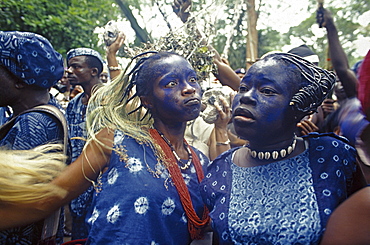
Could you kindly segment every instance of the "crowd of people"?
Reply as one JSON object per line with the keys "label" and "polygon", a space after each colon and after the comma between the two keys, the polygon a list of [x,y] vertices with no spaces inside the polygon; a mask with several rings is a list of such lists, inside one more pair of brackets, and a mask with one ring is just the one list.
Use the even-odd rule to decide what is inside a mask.
{"label": "crowd of people", "polygon": [[[92,48],[76,47],[67,52],[65,61],[48,40],[34,32],[0,31],[0,148],[0,165],[4,172],[0,176],[0,244],[208,244],[370,244],[370,129],[369,117],[370,51],[354,70],[350,68],[331,13],[322,7],[317,21],[326,29],[333,72],[320,68],[318,57],[305,44],[287,52],[272,52],[263,56],[248,69],[240,68],[235,70],[215,51],[213,62],[217,68],[218,90],[204,101],[197,71],[185,57],[170,51],[149,50],[134,56],[126,68],[121,67],[116,56],[125,39],[124,33],[120,33],[115,41],[107,46],[105,58]],[[189,18],[188,1],[175,1],[174,9],[184,23]],[[203,113],[206,106],[211,106],[215,117],[209,123]],[[232,91],[223,97],[221,91]]]}

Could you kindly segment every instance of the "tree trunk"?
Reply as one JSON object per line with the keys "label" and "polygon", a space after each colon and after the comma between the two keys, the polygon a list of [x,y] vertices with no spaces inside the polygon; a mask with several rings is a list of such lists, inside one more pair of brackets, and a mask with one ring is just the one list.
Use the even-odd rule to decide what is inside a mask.
{"label": "tree trunk", "polygon": [[224,49],[222,53],[223,57],[227,59],[228,59],[229,50],[231,46],[232,40],[232,38],[234,34],[235,29],[237,29],[240,22],[239,19],[242,11],[243,11],[241,7],[241,0],[237,0],[239,1],[235,1],[234,10],[233,23],[235,23],[235,25],[230,28],[229,36],[228,34],[227,36],[227,40],[226,40]]}
{"label": "tree trunk", "polygon": [[248,32],[247,37],[246,58],[246,67],[248,70],[250,66],[257,60],[258,56],[258,33],[256,28],[257,22],[257,14],[255,8],[255,0],[247,0],[247,14]]}
{"label": "tree trunk", "polygon": [[141,42],[145,43],[149,41],[150,40],[149,37],[148,33],[145,29],[141,28],[136,19],[132,13],[132,12],[127,4],[127,2],[120,0],[116,0],[116,2],[119,6],[125,16],[126,16],[130,23],[136,34],[136,38]]}

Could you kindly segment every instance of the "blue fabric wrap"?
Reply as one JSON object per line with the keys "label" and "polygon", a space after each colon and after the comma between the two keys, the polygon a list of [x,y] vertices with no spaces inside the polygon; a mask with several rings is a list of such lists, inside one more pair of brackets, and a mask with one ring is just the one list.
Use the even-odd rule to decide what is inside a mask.
{"label": "blue fabric wrap", "polygon": [[8,32],[0,31],[0,63],[8,69],[12,73],[29,85],[34,84],[43,88],[49,88],[56,84],[62,77],[64,72],[63,60],[62,55],[58,53],[47,39],[35,33],[27,32],[10,31]]}

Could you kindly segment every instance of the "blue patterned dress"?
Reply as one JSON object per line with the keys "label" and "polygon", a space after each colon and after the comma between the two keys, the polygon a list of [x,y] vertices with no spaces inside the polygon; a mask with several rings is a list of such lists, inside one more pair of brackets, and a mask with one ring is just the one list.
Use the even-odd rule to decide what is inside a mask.
{"label": "blue patterned dress", "polygon": [[[86,130],[86,113],[87,105],[82,103],[82,99],[85,93],[80,93],[73,98],[68,104],[66,111],[66,119],[68,124],[69,138],[77,137],[81,137],[86,139],[87,135]],[[83,148],[85,144],[85,140],[76,139],[72,139],[70,143],[72,148],[72,155],[71,162],[75,161],[81,153]]]}
{"label": "blue patterned dress", "polygon": [[[88,138],[87,137],[86,128],[86,115],[87,105],[83,104],[82,100],[85,94],[86,93],[80,93],[73,98],[69,103],[66,110],[66,119],[68,124],[68,128],[70,140],[72,155],[71,160],[72,162],[76,160],[82,152],[83,148],[85,144],[85,141],[81,139],[71,139],[74,137],[80,137],[84,139]],[[85,222],[86,214],[91,204],[93,192],[93,188],[91,187],[85,191],[85,192],[75,199],[70,202],[70,210],[72,217],[72,239],[82,239],[87,238],[88,232],[88,227]]]}
{"label": "blue patterned dress", "polygon": [[[13,126],[9,131],[7,135],[0,141],[0,147],[5,147],[9,149],[20,150],[27,150],[43,144],[55,142],[63,142],[63,130],[58,121],[54,117],[47,113],[39,112],[31,112],[18,116]],[[27,226],[14,228],[2,231],[0,231],[0,245],[25,245],[36,244],[40,238],[40,236],[43,223],[42,221]],[[55,98],[51,97],[49,104],[61,109]],[[62,227],[59,225],[59,234],[61,233]]]}
{"label": "blue patterned dress", "polygon": [[8,119],[8,115],[7,114],[8,108],[6,107],[0,107],[0,126],[5,123]]}
{"label": "blue patterned dress", "polygon": [[214,230],[218,234],[221,244],[318,244],[325,228],[329,215],[346,198],[352,182],[353,175],[356,169],[355,162],[355,150],[340,139],[329,136],[315,137],[319,135],[312,135],[309,139],[309,148],[298,156],[261,166],[243,168],[236,165],[232,162],[232,157],[237,148],[232,149],[219,156],[210,166],[204,180],[201,184],[203,198],[209,208]]}
{"label": "blue patterned dress", "polygon": [[[158,164],[153,152],[149,146],[137,143],[134,139],[124,135],[119,131],[115,131],[114,148],[120,151],[124,148],[125,156],[120,156],[113,150],[108,169],[102,176],[102,190],[94,195],[91,215],[86,219],[91,227],[88,239],[88,244],[100,244],[121,245],[128,244],[132,245],[141,244],[176,245],[189,244],[190,236],[187,226],[187,219],[176,189],[172,182],[168,177],[167,169],[162,164]],[[196,213],[201,217],[204,207],[199,190],[199,185],[194,166],[181,171],[189,190]],[[199,151],[194,149],[204,169],[209,162],[208,158]],[[158,177],[154,176],[153,171],[157,173]]]}

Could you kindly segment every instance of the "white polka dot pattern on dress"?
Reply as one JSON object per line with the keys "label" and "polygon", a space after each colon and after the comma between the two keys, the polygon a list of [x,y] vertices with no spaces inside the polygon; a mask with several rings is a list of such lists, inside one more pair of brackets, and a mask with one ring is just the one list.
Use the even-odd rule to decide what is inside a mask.
{"label": "white polka dot pattern on dress", "polygon": [[142,170],[143,170],[143,165],[139,158],[130,157],[132,158],[129,158],[127,162],[127,166],[129,170],[131,173],[138,172]]}
{"label": "white polka dot pattern on dress", "polygon": [[109,172],[108,174],[108,178],[107,180],[108,184],[113,185],[116,181],[119,176],[119,174],[116,168],[112,168]]}
{"label": "white polka dot pattern on dress", "polygon": [[137,199],[136,200],[134,204],[135,212],[139,214],[144,214],[148,211],[149,207],[149,202],[147,198],[145,197],[140,197]]}
{"label": "white polka dot pattern on dress", "polygon": [[187,174],[186,173],[182,173],[182,175],[184,179],[186,185],[189,185],[190,180],[191,182],[191,177]]}
{"label": "white polka dot pattern on dress", "polygon": [[[104,172],[101,179],[102,185],[102,191],[93,196],[93,204],[99,212],[94,212],[93,217],[89,216],[91,225],[89,237],[94,244],[177,244],[185,245],[190,243],[190,239],[186,216],[175,186],[169,179],[168,171],[161,162],[158,162],[151,146],[139,143],[127,135],[123,136],[120,132],[116,131],[114,148],[125,154],[124,157],[113,150],[110,160],[108,170]],[[194,207],[200,214],[204,207],[200,196],[198,179],[196,174],[192,172],[192,168],[181,171],[188,186]],[[200,151],[194,150],[198,156]],[[169,237],[163,234],[172,234]]]}
{"label": "white polka dot pattern on dress", "polygon": [[183,223],[187,223],[187,218],[185,213],[184,212],[181,218],[181,220]]}
{"label": "white polka dot pattern on dress", "polygon": [[107,216],[107,222],[110,223],[114,224],[118,219],[121,214],[119,207],[119,205],[117,204],[115,205],[108,211]]}
{"label": "white polka dot pattern on dress", "polygon": [[115,133],[114,142],[115,145],[121,145],[124,138],[124,134],[120,131],[116,131]]}
{"label": "white polka dot pattern on dress", "polygon": [[176,206],[174,200],[169,197],[163,202],[162,207],[162,214],[167,215],[171,215],[173,211],[174,211]]}
{"label": "white polka dot pattern on dress", "polygon": [[240,168],[234,164],[232,158],[237,149],[232,149],[215,159],[209,168],[201,187],[203,199],[209,207],[214,229],[227,244],[318,244],[327,220],[332,212],[346,197],[356,169],[355,159],[356,157],[355,150],[338,137],[329,135],[310,135],[306,137],[309,147],[305,152],[293,158],[252,168]]}
{"label": "white polka dot pattern on dress", "polygon": [[99,214],[99,209],[98,211],[95,207],[91,216],[88,220],[89,225],[90,224],[93,224],[99,216],[100,212]]}

